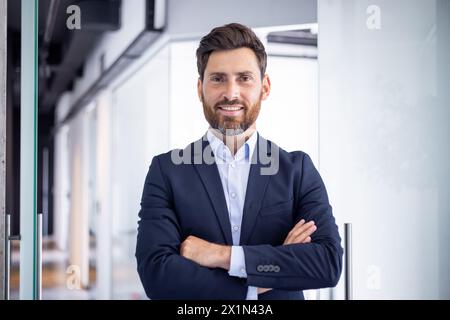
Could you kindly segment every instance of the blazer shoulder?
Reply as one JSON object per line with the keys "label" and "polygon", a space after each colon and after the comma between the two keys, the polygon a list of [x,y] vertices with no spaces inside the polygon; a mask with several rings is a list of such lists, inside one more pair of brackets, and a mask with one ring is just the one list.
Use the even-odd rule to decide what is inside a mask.
{"label": "blazer shoulder", "polygon": [[306,152],[299,150],[295,151],[293,151],[288,153],[291,160],[294,163],[302,162],[306,160],[307,161],[311,159],[309,155]]}

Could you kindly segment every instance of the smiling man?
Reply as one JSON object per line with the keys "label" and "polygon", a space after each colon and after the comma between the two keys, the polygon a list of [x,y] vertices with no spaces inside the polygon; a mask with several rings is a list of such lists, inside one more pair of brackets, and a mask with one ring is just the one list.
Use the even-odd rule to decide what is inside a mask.
{"label": "smiling man", "polygon": [[257,133],[256,124],[262,101],[269,97],[271,83],[266,71],[267,56],[264,47],[252,30],[245,26],[234,23],[214,29],[201,40],[197,53],[198,81],[198,95],[203,107],[204,115],[210,126],[203,138],[180,150],[176,150],[154,157],[145,181],[141,204],[136,253],[139,275],[149,299],[303,299],[302,290],[336,286],[341,273],[342,261],[341,241],[323,181],[308,155],[300,151],[288,153]]}

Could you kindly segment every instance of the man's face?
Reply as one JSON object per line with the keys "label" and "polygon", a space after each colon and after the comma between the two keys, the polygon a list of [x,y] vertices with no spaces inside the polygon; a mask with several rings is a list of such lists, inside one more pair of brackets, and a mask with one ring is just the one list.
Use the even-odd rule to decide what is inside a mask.
{"label": "man's face", "polygon": [[266,99],[270,91],[270,80],[266,74],[262,80],[256,56],[252,50],[248,48],[241,48],[231,50],[215,51],[210,54],[202,82],[199,78],[198,85],[198,94],[200,99],[203,104],[203,110],[206,119],[212,128],[219,129],[224,135],[236,135],[242,133],[255,123],[259,113],[261,105],[261,101]]}

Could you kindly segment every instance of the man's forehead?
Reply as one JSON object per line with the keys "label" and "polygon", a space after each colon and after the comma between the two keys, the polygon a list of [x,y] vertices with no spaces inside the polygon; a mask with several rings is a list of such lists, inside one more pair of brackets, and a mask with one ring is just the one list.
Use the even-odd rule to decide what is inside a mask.
{"label": "man's forehead", "polygon": [[208,74],[215,73],[240,73],[249,72],[254,73],[259,71],[259,68],[257,58],[255,54],[251,49],[247,48],[239,48],[237,49],[214,51],[210,54],[207,65],[205,70]]}

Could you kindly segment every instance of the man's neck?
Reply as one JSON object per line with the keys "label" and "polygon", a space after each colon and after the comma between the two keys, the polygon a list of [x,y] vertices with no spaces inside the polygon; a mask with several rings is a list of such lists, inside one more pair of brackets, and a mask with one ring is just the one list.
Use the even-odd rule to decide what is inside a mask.
{"label": "man's neck", "polygon": [[256,124],[251,125],[247,130],[242,133],[238,135],[228,136],[224,135],[218,130],[212,130],[213,134],[225,144],[228,148],[233,156],[235,156],[236,152],[240,149],[256,130]]}

